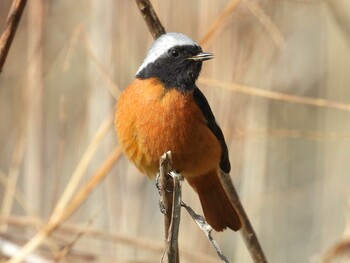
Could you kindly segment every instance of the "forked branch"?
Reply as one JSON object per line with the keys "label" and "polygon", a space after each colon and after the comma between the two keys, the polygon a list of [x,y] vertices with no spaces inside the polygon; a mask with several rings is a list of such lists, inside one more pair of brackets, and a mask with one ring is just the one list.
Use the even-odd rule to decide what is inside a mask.
{"label": "forked branch", "polygon": [[161,210],[164,214],[165,236],[165,248],[161,262],[164,263],[179,263],[178,240],[181,210],[182,205],[187,211],[203,232],[213,247],[220,259],[225,263],[229,263],[228,259],[223,254],[218,244],[211,234],[212,228],[206,221],[203,216],[196,214],[191,207],[182,202],[181,197],[182,190],[181,185],[183,178],[180,174],[172,170],[171,157],[171,152],[167,152],[160,158],[160,171],[157,180],[157,185],[161,195],[161,200],[160,202]]}

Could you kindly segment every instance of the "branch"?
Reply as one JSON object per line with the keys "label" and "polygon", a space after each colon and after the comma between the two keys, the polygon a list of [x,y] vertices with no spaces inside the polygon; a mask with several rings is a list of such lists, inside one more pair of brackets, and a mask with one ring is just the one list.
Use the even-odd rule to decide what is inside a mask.
{"label": "branch", "polygon": [[167,250],[167,255],[170,260],[167,261],[170,263],[175,263],[179,262],[178,241],[179,229],[181,213],[181,182],[184,178],[179,174],[172,171],[170,172],[173,182],[173,202],[170,227],[168,231],[167,245],[166,252]]}
{"label": "branch", "polygon": [[196,214],[193,209],[183,202],[181,204],[187,211],[203,232],[209,241],[212,245],[217,254],[224,263],[229,263],[228,259],[225,257],[221,250],[216,241],[211,235],[212,228],[206,221],[203,216]]}
{"label": "branch", "polygon": [[154,38],[155,39],[162,35],[166,33],[166,32],[159,19],[152,6],[152,5],[149,0],[136,0],[136,3],[151,33]]}
{"label": "branch", "polygon": [[238,196],[237,192],[233,184],[229,175],[222,172],[220,174],[220,180],[231,201],[242,222],[242,227],[241,231],[243,238],[252,258],[255,263],[267,263],[267,261],[261,246],[256,235],[254,230]]}
{"label": "branch", "polygon": [[180,181],[182,176],[172,171],[171,158],[171,152],[167,152],[161,157],[160,162],[159,184],[160,195],[161,193],[162,210],[164,213],[165,241],[165,250],[161,262],[168,263],[179,263],[178,242],[178,237],[180,220],[181,200],[181,190]]}
{"label": "branch", "polygon": [[24,9],[26,4],[27,0],[14,0],[11,7],[9,14],[6,21],[5,28],[0,38],[0,74],[2,71],[2,69],[6,59],[8,53],[15,34],[18,25]]}
{"label": "branch", "polygon": [[242,85],[234,83],[226,82],[214,79],[200,77],[198,80],[198,82],[206,85],[218,87],[249,95],[261,97],[274,100],[311,106],[322,107],[344,111],[350,112],[350,104],[325,99],[294,95],[286,93],[278,92],[267,89],[258,88],[247,86]]}

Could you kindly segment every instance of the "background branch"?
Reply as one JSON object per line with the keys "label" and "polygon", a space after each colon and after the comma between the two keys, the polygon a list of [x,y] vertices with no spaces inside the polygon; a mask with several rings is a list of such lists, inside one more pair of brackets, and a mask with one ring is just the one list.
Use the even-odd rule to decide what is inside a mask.
{"label": "background branch", "polygon": [[14,0],[11,7],[9,14],[6,21],[5,28],[1,36],[0,41],[0,72],[1,74],[2,70],[4,64],[11,45],[21,17],[26,4],[27,0]]}
{"label": "background branch", "polygon": [[220,177],[221,182],[230,199],[230,200],[239,216],[242,222],[242,227],[241,231],[243,238],[252,258],[255,263],[263,263],[267,262],[266,258],[253,228],[251,224],[247,214],[246,214],[238,195],[236,190],[229,175],[221,172]]}
{"label": "background branch", "polygon": [[159,19],[152,6],[152,5],[149,0],[136,0],[137,5],[149,29],[152,35],[155,39],[162,35],[166,33],[166,32]]}

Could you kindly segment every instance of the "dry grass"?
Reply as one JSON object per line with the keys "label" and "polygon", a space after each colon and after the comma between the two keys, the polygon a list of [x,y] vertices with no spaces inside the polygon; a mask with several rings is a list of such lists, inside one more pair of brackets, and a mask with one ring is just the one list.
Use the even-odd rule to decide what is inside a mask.
{"label": "dry grass", "polygon": [[64,202],[58,204],[58,209],[54,211],[53,215],[47,224],[43,226],[41,230],[32,238],[26,243],[16,256],[10,259],[7,263],[13,263],[22,262],[26,257],[28,255],[35,250],[58,228],[75,212],[88,197],[93,190],[97,187],[110,171],[120,157],[122,151],[117,147],[110,155],[102,165],[95,175],[75,194],[70,203],[64,203],[64,207],[59,206]]}

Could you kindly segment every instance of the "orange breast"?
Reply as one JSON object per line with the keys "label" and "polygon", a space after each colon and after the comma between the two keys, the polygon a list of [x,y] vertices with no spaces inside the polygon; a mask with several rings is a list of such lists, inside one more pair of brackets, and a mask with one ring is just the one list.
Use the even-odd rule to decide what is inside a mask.
{"label": "orange breast", "polygon": [[159,166],[159,159],[165,152],[170,150],[172,154],[174,169],[180,172],[186,177],[197,176],[217,168],[220,160],[221,150],[218,140],[208,128],[204,117],[194,100],[191,93],[182,93],[174,89],[169,89],[165,90],[160,82],[156,79],[152,79],[142,80],[136,79],[121,95],[118,101],[115,122],[116,129],[120,144],[128,158],[144,173],[150,177],[155,176]]}

